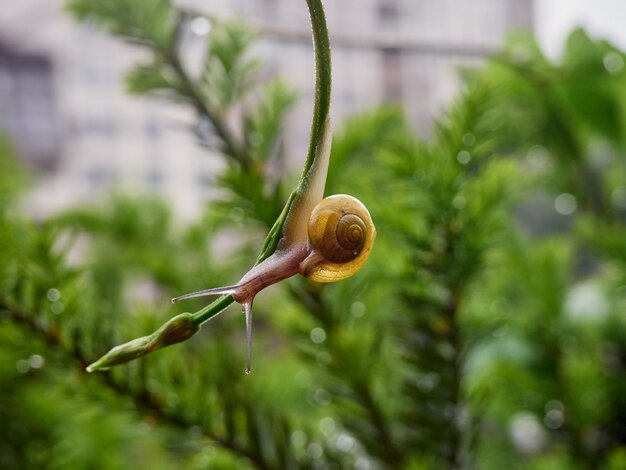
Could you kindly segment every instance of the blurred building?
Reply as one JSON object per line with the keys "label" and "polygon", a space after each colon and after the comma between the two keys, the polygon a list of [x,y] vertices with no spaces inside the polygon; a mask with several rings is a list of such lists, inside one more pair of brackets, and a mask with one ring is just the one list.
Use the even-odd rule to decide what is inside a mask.
{"label": "blurred building", "polygon": [[[196,216],[210,195],[210,178],[222,161],[198,146],[190,131],[195,119],[190,109],[152,98],[128,96],[124,91],[123,74],[132,65],[147,58],[145,52],[106,35],[90,24],[77,25],[63,10],[63,0],[24,0],[3,3],[0,13],[0,127],[10,134],[23,157],[42,172],[41,182],[27,202],[36,217],[95,198],[116,186],[125,191],[153,191],[170,201],[183,218]],[[433,117],[443,109],[459,88],[458,68],[477,64],[488,54],[498,49],[509,31],[532,28],[533,0],[343,0],[326,2],[333,47],[333,113],[336,126],[348,114],[388,101],[403,103],[417,128],[428,133]],[[258,49],[271,71],[282,74],[301,91],[301,101],[288,124],[287,141],[294,167],[300,167],[308,138],[313,87],[310,26],[304,2],[289,0],[178,0],[178,4],[211,18],[241,17],[266,34]],[[206,30],[189,35],[192,49],[205,39]]]}
{"label": "blurred building", "polygon": [[131,97],[124,91],[124,73],[134,64],[148,59],[146,52],[110,36],[90,24],[78,24],[63,10],[64,0],[22,0],[3,2],[0,12],[0,128],[12,138],[14,146],[39,175],[38,183],[25,203],[34,217],[40,217],[77,204],[100,199],[114,188],[121,191],[138,193],[153,192],[170,201],[183,218],[196,216],[211,193],[206,179],[222,161],[209,155],[197,145],[189,128],[194,124],[194,113],[185,107],[149,97]]}
{"label": "blurred building", "polygon": [[[429,131],[433,118],[454,96],[460,84],[458,77],[459,67],[477,65],[485,56],[498,50],[511,32],[520,30],[531,31],[533,24],[533,0],[342,0],[325,2],[333,51],[333,114],[338,117],[387,101],[403,103],[414,123],[423,131]],[[303,104],[311,106],[311,36],[308,14],[299,1],[290,0],[186,0],[180,2],[219,17],[228,17],[235,12],[267,33],[266,60],[279,71],[286,74],[299,88],[308,92]]]}

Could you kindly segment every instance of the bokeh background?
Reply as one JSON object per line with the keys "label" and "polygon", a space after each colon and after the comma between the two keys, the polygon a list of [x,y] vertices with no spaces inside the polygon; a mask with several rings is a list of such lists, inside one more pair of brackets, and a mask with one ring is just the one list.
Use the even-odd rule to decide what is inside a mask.
{"label": "bokeh background", "polygon": [[86,375],[84,367],[115,345],[150,332],[176,313],[201,309],[203,299],[172,307],[168,299],[179,293],[233,283],[249,268],[296,182],[308,145],[315,75],[306,2],[290,0],[169,1],[165,0],[2,0],[0,11],[0,420],[0,468],[533,468],[626,468],[626,73],[624,63],[626,5],[619,0],[381,0],[326,2],[333,53],[333,153],[326,194],[353,193],[369,207],[379,230],[375,251],[364,270],[346,282],[322,286],[297,277],[264,292],[255,303],[254,375],[244,375],[244,320],[235,307],[209,323],[190,341],[105,373]]}

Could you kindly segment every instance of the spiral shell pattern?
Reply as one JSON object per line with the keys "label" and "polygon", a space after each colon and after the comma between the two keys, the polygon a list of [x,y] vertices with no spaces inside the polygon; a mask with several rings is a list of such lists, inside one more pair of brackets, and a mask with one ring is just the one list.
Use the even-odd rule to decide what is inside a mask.
{"label": "spiral shell pattern", "polygon": [[349,213],[341,215],[337,213],[332,213],[325,228],[324,238],[325,243],[322,243],[319,250],[324,256],[328,260],[335,263],[344,263],[352,260],[358,256],[365,242],[365,234],[366,226],[362,219],[357,215]]}
{"label": "spiral shell pattern", "polygon": [[376,231],[369,213],[363,204],[352,196],[344,195],[335,195],[324,199],[316,206],[311,215],[308,228],[309,240],[313,255],[304,265],[302,272],[305,276],[320,282],[331,282],[351,276],[360,269],[367,259],[371,250]]}

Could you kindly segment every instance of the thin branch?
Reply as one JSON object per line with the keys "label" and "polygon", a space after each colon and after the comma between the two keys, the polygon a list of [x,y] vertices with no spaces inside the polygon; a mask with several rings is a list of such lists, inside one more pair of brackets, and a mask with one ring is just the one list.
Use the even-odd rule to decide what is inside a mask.
{"label": "thin branch", "polygon": [[462,334],[458,320],[458,312],[461,299],[461,292],[457,292],[452,294],[448,302],[444,307],[442,313],[447,319],[450,326],[449,339],[454,351],[454,356],[450,361],[453,373],[452,382],[453,411],[452,422],[450,427],[451,441],[451,451],[448,457],[448,462],[449,468],[458,468],[461,462],[461,445],[462,431],[459,425],[458,415],[460,411],[463,398],[461,384],[463,373],[462,369],[461,354],[463,343]]}
{"label": "thin branch", "polygon": [[363,383],[352,383],[352,388],[359,399],[370,418],[371,422],[375,429],[380,443],[385,450],[388,462],[400,464],[405,458],[404,452],[395,445],[394,440],[387,423],[386,418],[382,411],[379,407],[374,398],[369,387]]}
{"label": "thin branch", "polygon": [[225,145],[225,153],[233,158],[241,165],[243,169],[247,169],[250,165],[251,161],[242,143],[238,141],[234,134],[225,122],[222,117],[215,113],[206,102],[197,86],[185,70],[177,53],[162,54],[163,60],[175,71],[184,87],[186,94],[199,114],[203,115],[208,118],[218,135]]}
{"label": "thin branch", "polygon": [[[395,443],[387,418],[375,399],[370,384],[366,381],[353,378],[349,379],[335,374],[336,379],[344,382],[358,400],[363,410],[369,417],[369,422],[375,430],[379,442],[385,450],[386,458],[391,462],[400,463],[406,457],[403,452]],[[299,291],[291,288],[290,293],[295,299],[306,307],[307,312],[323,325],[329,337],[333,335],[335,330],[338,325],[332,314],[328,314],[333,310],[328,306],[324,304],[324,300],[318,289],[313,289],[307,282],[304,286],[304,291]]]}

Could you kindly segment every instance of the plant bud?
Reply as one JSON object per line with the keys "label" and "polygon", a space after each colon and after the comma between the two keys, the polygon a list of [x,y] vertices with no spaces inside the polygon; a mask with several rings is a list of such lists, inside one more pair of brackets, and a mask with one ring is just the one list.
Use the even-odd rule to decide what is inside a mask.
{"label": "plant bud", "polygon": [[105,370],[113,366],[125,363],[167,346],[187,340],[199,331],[200,327],[192,321],[193,315],[187,312],[173,318],[151,335],[139,338],[115,347],[95,362],[89,365],[86,370],[90,373],[97,370]]}

